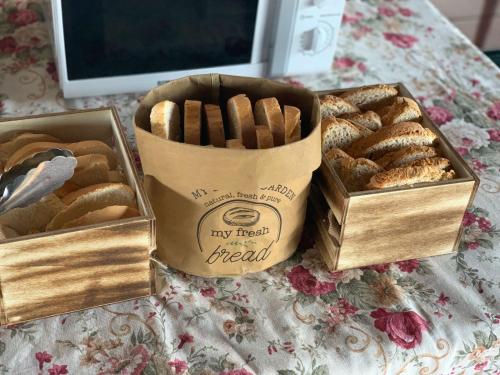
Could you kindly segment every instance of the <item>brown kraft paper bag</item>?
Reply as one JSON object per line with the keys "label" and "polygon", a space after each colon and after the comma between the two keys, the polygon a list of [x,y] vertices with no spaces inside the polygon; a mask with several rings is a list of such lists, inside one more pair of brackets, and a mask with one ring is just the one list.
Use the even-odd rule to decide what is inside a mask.
{"label": "brown kraft paper bag", "polygon": [[[144,174],[144,184],[157,218],[157,247],[160,260],[173,267],[187,273],[202,276],[234,276],[263,270],[290,257],[298,245],[303,227],[312,172],[318,168],[321,162],[320,115],[318,99],[311,91],[268,80],[215,74],[208,74],[178,79],[155,88],[146,95],[135,114],[135,132]],[[151,134],[149,117],[151,109],[158,102],[168,100],[176,102],[181,110],[185,99],[199,100],[205,103],[220,104],[224,114],[227,99],[239,93],[245,93],[253,103],[260,98],[276,97],[282,105],[293,105],[301,109],[302,140],[283,146],[261,150],[213,148],[186,144],[163,139]]]}

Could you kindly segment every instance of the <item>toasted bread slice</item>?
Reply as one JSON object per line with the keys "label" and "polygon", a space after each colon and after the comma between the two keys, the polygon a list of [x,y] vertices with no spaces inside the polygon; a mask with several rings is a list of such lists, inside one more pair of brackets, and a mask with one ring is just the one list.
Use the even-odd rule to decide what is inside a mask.
{"label": "toasted bread slice", "polygon": [[126,177],[121,171],[117,170],[113,170],[108,172],[108,182],[121,183],[127,183],[127,179]]}
{"label": "toasted bread slice", "polygon": [[397,97],[393,104],[389,106],[382,118],[382,122],[384,126],[392,125],[398,123],[403,122],[407,122],[412,121],[417,122],[421,119],[422,115],[420,108],[417,103],[413,100],[409,98],[403,97]]}
{"label": "toasted bread slice", "polygon": [[337,148],[344,149],[350,146],[355,141],[365,136],[367,136],[372,132],[368,129],[354,124],[346,120],[333,117],[326,118],[321,121],[322,133],[322,152],[326,153],[332,148]]}
{"label": "toasted bread slice", "polygon": [[90,186],[71,193],[65,196],[63,200],[68,206],[58,213],[48,224],[46,230],[53,230],[60,229],[64,224],[80,217],[89,212],[101,209],[107,206],[116,205],[125,205],[131,207],[137,207],[135,199],[135,193],[128,185],[117,183],[104,183]]}
{"label": "toasted bread slice", "polygon": [[341,160],[345,159],[350,160],[355,160],[352,157],[340,149],[338,148],[332,148],[325,153],[324,158],[325,162],[326,162],[333,167],[338,173]]}
{"label": "toasted bread slice", "polygon": [[65,208],[65,206],[61,200],[54,194],[49,194],[37,202],[26,207],[15,208],[8,211],[0,216],[0,224],[7,225],[21,235],[44,231],[46,226],[52,219],[55,216]]}
{"label": "toasted bread slice", "polygon": [[255,104],[254,111],[256,125],[259,124],[268,126],[273,136],[273,141],[275,146],[279,146],[285,144],[285,128],[284,119],[278,100],[274,97],[259,99]]}
{"label": "toasted bread slice", "polygon": [[81,189],[81,187],[70,181],[66,181],[63,186],[53,192],[57,197],[61,199],[68,194],[74,191]]}
{"label": "toasted bread slice", "polygon": [[211,104],[204,104],[204,110],[206,122],[207,132],[206,131],[207,136],[208,144],[217,147],[225,148],[225,136],[223,123],[223,119],[221,111],[220,106]]}
{"label": "toasted bread slice", "polygon": [[231,149],[246,149],[246,148],[242,143],[241,139],[230,139],[226,140],[226,148]]}
{"label": "toasted bread slice", "polygon": [[257,146],[256,140],[255,123],[251,102],[243,93],[230,98],[227,102],[227,110],[229,122],[229,130],[231,138],[241,139],[245,148],[256,148]]}
{"label": "toasted bread slice", "polygon": [[115,154],[109,146],[103,142],[94,140],[84,141],[73,143],[41,142],[31,143],[22,147],[13,154],[5,164],[5,171],[11,168],[16,164],[20,163],[34,154],[40,152],[46,151],[53,148],[62,148],[71,150],[75,157],[91,154],[101,154],[106,156],[109,165],[112,169],[116,168],[117,162]]}
{"label": "toasted bread slice", "polygon": [[0,224],[0,241],[12,238],[19,236],[19,232],[18,234],[15,230],[8,226],[3,224]]}
{"label": "toasted bread slice", "polygon": [[191,100],[186,100],[184,103],[184,143],[196,145],[201,145],[201,108],[202,104],[201,101]]}
{"label": "toasted bread slice", "polygon": [[260,149],[265,149],[274,147],[273,138],[273,136],[269,128],[265,125],[258,125],[256,126],[257,148]]}
{"label": "toasted bread slice", "polygon": [[388,85],[376,85],[359,88],[354,90],[348,91],[339,96],[348,101],[363,110],[373,108],[380,105],[385,102],[389,101],[398,95],[398,91],[395,87]]}
{"label": "toasted bread slice", "polygon": [[375,112],[371,111],[365,111],[367,112],[350,114],[341,117],[347,119],[352,123],[363,126],[373,131],[378,130],[382,125],[381,119],[379,115]]}
{"label": "toasted bread slice", "polygon": [[367,186],[368,189],[379,189],[402,186],[411,185],[418,183],[430,182],[453,179],[456,173],[452,170],[448,172],[437,166],[409,166],[407,167],[401,167],[378,173],[371,177],[369,184]]}
{"label": "toasted bread slice", "polygon": [[14,136],[9,141],[5,142],[0,145],[0,163],[5,164],[12,154],[22,147],[31,143],[40,142],[61,142],[59,139],[51,135],[46,134],[30,133],[22,133]]}
{"label": "toasted bread slice", "polygon": [[384,153],[413,145],[421,145],[430,146],[437,140],[437,136],[430,129],[424,128],[419,123],[409,122],[405,122],[383,127],[376,132],[364,138],[358,140],[352,144],[346,152],[355,158],[360,157],[372,157],[376,159],[378,155]]}
{"label": "toasted bread slice", "polygon": [[150,115],[151,131],[153,134],[165,139],[176,141],[181,141],[181,126],[180,111],[177,104],[169,100],[165,100],[154,105],[151,111]]}
{"label": "toasted bread slice", "polygon": [[344,158],[340,160],[339,171],[339,176],[344,185],[349,192],[359,191],[364,190],[371,177],[376,174],[384,170],[381,167],[371,160],[363,158],[353,159]]}
{"label": "toasted bread slice", "polygon": [[87,213],[78,218],[65,223],[62,225],[61,229],[81,226],[97,224],[105,222],[117,220],[139,216],[140,214],[138,210],[134,208],[124,205],[112,205],[93,211]]}
{"label": "toasted bread slice", "polygon": [[438,167],[442,169],[447,169],[451,167],[451,164],[449,160],[445,158],[441,157],[431,157],[429,158],[425,158],[413,161],[405,165],[406,166],[410,166],[414,167],[419,166],[433,166]]}
{"label": "toasted bread slice", "polygon": [[297,107],[285,105],[284,108],[285,135],[285,144],[292,143],[301,140],[301,111]]}
{"label": "toasted bread slice", "polygon": [[360,112],[360,110],[357,106],[346,100],[340,97],[332,95],[325,95],[320,98],[321,118],[334,117],[339,117],[344,115],[356,113]]}
{"label": "toasted bread slice", "polygon": [[73,177],[69,181],[81,187],[85,187],[91,185],[108,182],[109,180],[109,165],[106,156],[99,154],[90,154],[77,157],[77,165],[75,169]]}
{"label": "toasted bread slice", "polygon": [[380,158],[374,161],[385,169],[389,169],[393,168],[407,165],[407,164],[420,159],[438,156],[437,150],[433,147],[425,146],[413,145],[395,151],[389,152],[385,154]]}

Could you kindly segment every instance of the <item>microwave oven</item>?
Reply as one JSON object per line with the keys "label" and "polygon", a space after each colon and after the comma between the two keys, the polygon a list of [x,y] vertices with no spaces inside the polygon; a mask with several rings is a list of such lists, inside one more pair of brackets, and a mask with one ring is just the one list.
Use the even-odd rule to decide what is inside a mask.
{"label": "microwave oven", "polygon": [[84,0],[51,0],[53,33],[57,66],[61,88],[65,97],[76,97],[145,91],[162,82],[187,75],[213,72],[238,75],[275,77],[289,75],[314,73],[329,70],[332,63],[343,11],[346,0]]}

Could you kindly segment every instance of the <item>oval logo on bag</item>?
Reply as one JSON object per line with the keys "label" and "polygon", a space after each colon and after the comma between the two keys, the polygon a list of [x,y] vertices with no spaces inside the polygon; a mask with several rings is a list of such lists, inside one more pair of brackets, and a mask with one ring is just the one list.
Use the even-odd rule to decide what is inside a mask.
{"label": "oval logo on bag", "polygon": [[273,245],[278,242],[281,234],[282,220],[281,215],[275,207],[266,203],[261,203],[244,200],[231,200],[212,208],[203,215],[199,221],[197,228],[197,238],[200,252],[204,254],[205,262],[211,264],[217,263],[254,262],[264,261],[272,252]]}

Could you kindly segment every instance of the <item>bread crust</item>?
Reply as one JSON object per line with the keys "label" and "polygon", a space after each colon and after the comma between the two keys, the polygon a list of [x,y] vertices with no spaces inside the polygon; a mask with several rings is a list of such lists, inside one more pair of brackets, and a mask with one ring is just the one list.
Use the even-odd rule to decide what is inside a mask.
{"label": "bread crust", "polygon": [[196,145],[201,145],[201,101],[191,100],[186,100],[184,103],[184,143]]}
{"label": "bread crust", "polygon": [[365,186],[373,175],[384,170],[378,164],[371,160],[363,158],[354,159],[352,158],[341,158],[338,169],[339,176],[344,185],[349,192],[364,190]]}
{"label": "bread crust", "polygon": [[204,107],[204,111],[206,120],[207,132],[208,144],[212,145],[216,147],[225,147],[225,135],[224,131],[223,120],[221,110],[219,105],[205,104]]}
{"label": "bread crust", "polygon": [[382,124],[381,118],[376,112],[372,111],[366,111],[366,112],[350,114],[341,117],[344,118],[355,124],[363,126],[373,131],[375,131],[381,128]]}
{"label": "bread crust", "polygon": [[299,108],[292,106],[285,105],[284,108],[285,137],[285,144],[292,143],[301,140],[301,112]]}
{"label": "bread crust", "polygon": [[181,124],[179,106],[174,102],[166,100],[153,105],[150,115],[151,131],[153,134],[165,139],[176,141],[180,141],[181,137]]}
{"label": "bread crust", "polygon": [[396,88],[392,86],[388,85],[380,84],[381,85],[376,85],[364,87],[353,90],[347,91],[339,96],[357,106],[361,109],[367,109],[379,105],[383,102],[391,99],[397,96],[398,92]]}
{"label": "bread crust", "polygon": [[360,110],[357,106],[346,100],[340,97],[332,95],[323,95],[320,99],[321,118],[334,117],[338,117],[344,115],[356,113],[360,112]]}
{"label": "bread crust", "polygon": [[231,149],[245,149],[245,146],[242,144],[241,139],[230,139],[226,140],[226,148]]}
{"label": "bread crust", "polygon": [[398,150],[389,152],[380,158],[376,160],[378,164],[387,169],[403,166],[409,162],[420,159],[438,156],[438,152],[435,147],[427,146],[412,145]]}
{"label": "bread crust", "polygon": [[239,94],[229,99],[227,103],[227,108],[229,123],[230,136],[235,139],[238,138],[242,140],[242,144],[247,148],[256,148],[257,144],[256,142],[255,123],[251,102],[245,94]]}
{"label": "bread crust", "polygon": [[273,136],[269,128],[265,125],[258,125],[256,126],[257,148],[260,149],[265,149],[274,147],[273,138]]}
{"label": "bread crust", "polygon": [[279,146],[285,144],[285,127],[284,118],[278,101],[274,96],[269,98],[265,98],[258,100],[255,104],[254,111],[256,124],[268,126],[273,136],[274,145]]}
{"label": "bread crust", "polygon": [[403,122],[407,122],[411,121],[418,122],[421,118],[422,114],[421,113],[420,108],[416,102],[410,98],[402,97],[398,97],[392,105],[390,105],[385,114],[382,118],[382,122],[384,126],[392,125],[398,123]]}
{"label": "bread crust", "polygon": [[7,161],[12,154],[22,147],[31,143],[40,142],[61,142],[59,139],[51,135],[46,134],[34,133],[20,133],[12,137],[7,141],[0,144],[0,163],[3,164]]}
{"label": "bread crust", "polygon": [[395,168],[390,170],[378,173],[371,177],[369,184],[367,186],[368,189],[379,189],[402,186],[420,183],[453,179],[456,173],[452,170],[448,172],[436,166],[409,166],[407,167]]}
{"label": "bread crust", "polygon": [[442,169],[447,169],[451,167],[451,163],[448,159],[441,157],[431,157],[429,158],[425,158],[417,160],[416,160],[405,165],[406,166],[435,166]]}

